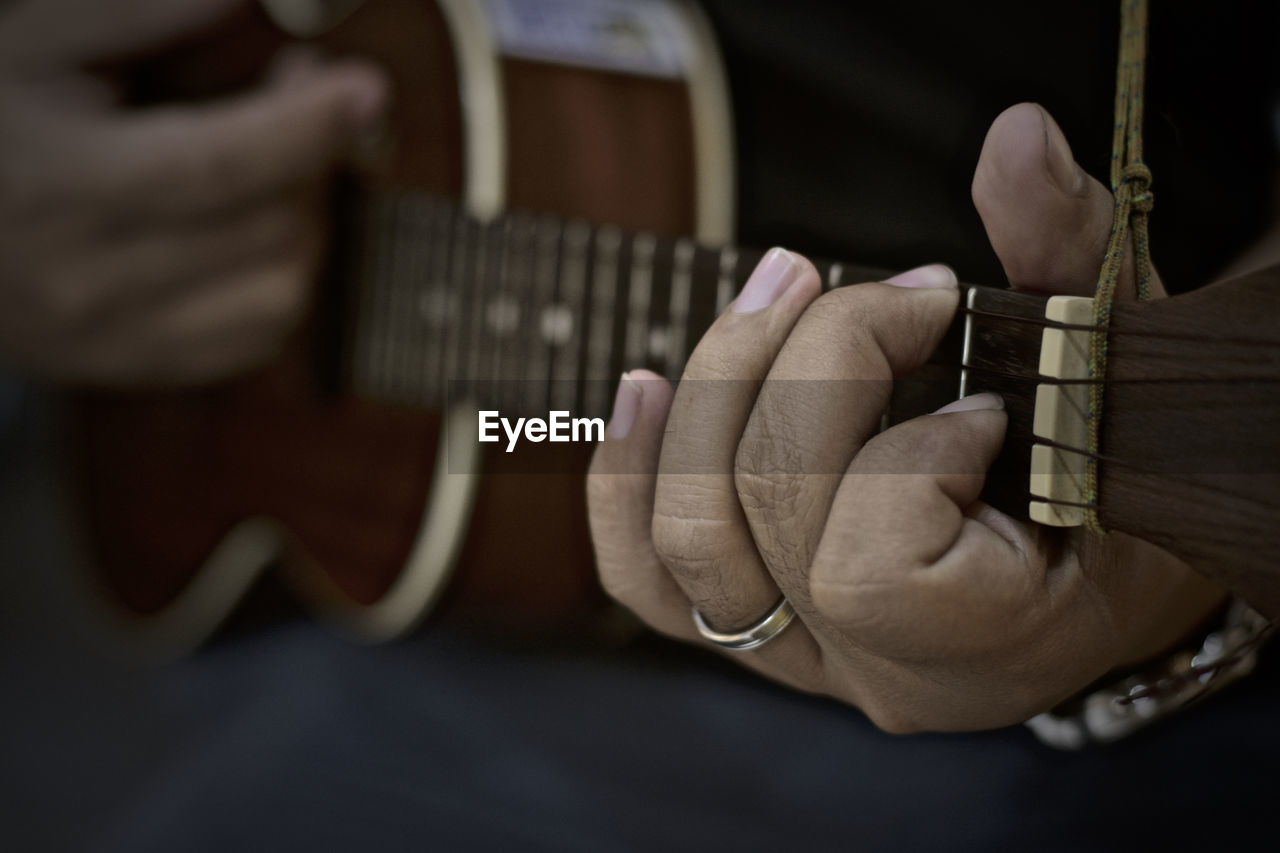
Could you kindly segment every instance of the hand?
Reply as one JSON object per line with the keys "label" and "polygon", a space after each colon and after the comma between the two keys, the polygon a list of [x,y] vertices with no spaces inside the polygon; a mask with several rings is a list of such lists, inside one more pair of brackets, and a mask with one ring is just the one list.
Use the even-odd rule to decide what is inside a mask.
{"label": "hand", "polygon": [[107,76],[84,70],[102,60],[145,55],[192,35],[236,10],[244,0],[38,0],[5,5],[0,13],[0,281],[0,364],[43,379],[107,384],[182,383],[224,376],[268,357],[302,315],[323,239],[323,186],[332,168],[363,128],[379,117],[388,95],[380,72],[360,62],[328,62],[298,52],[281,54],[260,88],[216,102],[137,108],[126,107]]}
{"label": "hand", "polygon": [[[701,643],[690,619],[691,602],[717,630],[734,631],[756,622],[784,594],[797,609],[798,620],[765,646],[735,656],[746,666],[801,690],[833,696],[857,706],[888,731],[980,729],[1019,722],[1060,702],[1117,666],[1153,655],[1177,640],[1222,601],[1222,593],[1173,557],[1131,537],[1050,530],[1012,519],[978,500],[987,469],[1002,444],[1006,420],[998,399],[982,394],[874,435],[893,381],[923,364],[942,336],[958,304],[954,275],[939,265],[822,295],[816,271],[803,258],[775,251],[766,257],[738,298],[699,343],[676,393],[659,377],[637,371],[622,385],[605,441],[595,456],[588,485],[592,532],[603,586],[653,627],[673,637]],[[1090,293],[1104,252],[1112,208],[1108,191],[1077,167],[1058,128],[1040,108],[1023,104],[1002,114],[989,133],[974,181],[974,199],[1012,283],[1063,292]]]}

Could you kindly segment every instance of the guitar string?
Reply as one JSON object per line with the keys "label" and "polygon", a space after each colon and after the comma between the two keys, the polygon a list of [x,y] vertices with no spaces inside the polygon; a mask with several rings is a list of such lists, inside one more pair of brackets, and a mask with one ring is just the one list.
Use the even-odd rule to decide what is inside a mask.
{"label": "guitar string", "polygon": [[[468,270],[477,278],[477,287],[470,288],[472,297],[468,313],[474,319],[482,313],[481,303],[488,290],[486,279],[483,275],[484,263],[479,257],[474,257],[471,263],[461,263],[460,275],[448,275],[442,277],[447,281],[452,279],[456,285],[462,284]],[[482,230],[472,227],[464,229],[461,239],[448,239],[448,234],[442,242],[449,248],[457,246],[458,252],[464,259],[475,253],[480,254],[493,231],[487,228]],[[975,309],[961,311],[984,321],[1003,322],[1018,326],[1075,328],[1079,327],[1053,323],[1044,319]],[[974,373],[1024,382],[1028,384],[1043,384],[1046,380],[1038,375],[1020,374],[995,369],[978,364],[973,364],[968,367]],[[1213,380],[1197,377],[1180,378],[1140,379],[1126,380],[1122,379],[1076,380],[1086,382],[1137,383],[1202,383]],[[378,275],[385,281],[390,278],[403,280],[403,276],[387,275],[387,266],[394,268],[398,266],[393,259],[390,265],[386,264],[388,251],[394,256],[394,249],[381,241],[382,251],[378,253],[384,260],[378,264]],[[368,295],[378,304],[383,305],[385,314],[390,312],[392,324],[404,318],[394,316],[401,313],[393,309],[386,313],[386,308],[391,308],[401,301],[395,296],[379,298],[375,292]],[[1128,460],[1094,452],[1093,458],[1100,461],[1131,467],[1136,467]],[[510,239],[502,239],[505,245],[501,247],[504,251],[514,251],[525,256],[529,263],[536,261],[536,252],[527,249],[522,252],[510,245]],[[1075,447],[1055,442],[1041,441],[1063,451],[1087,455],[1091,452],[1087,448]],[[1264,376],[1239,380],[1248,382],[1279,381],[1275,378]],[[711,249],[713,261],[717,265],[727,250],[717,250]],[[563,247],[557,247],[556,251],[552,253],[557,263],[563,263]],[[1183,338],[1188,336],[1172,336],[1164,334],[1138,335],[1134,337]],[[398,360],[390,352],[382,353],[383,360],[394,363]],[[1044,502],[1073,506],[1088,506],[1064,501],[1047,500]],[[560,239],[563,222],[551,231]],[[624,239],[630,240],[632,236],[615,231],[620,241]],[[445,214],[444,220],[447,224],[455,218]],[[400,280],[393,283],[402,287],[409,282]],[[461,335],[455,340],[461,349]],[[380,231],[383,238],[389,232],[385,229]],[[479,328],[474,324],[466,324],[473,330]],[[1064,380],[1059,384],[1069,384],[1073,380]],[[417,236],[411,233],[403,236],[410,238]],[[454,349],[455,357],[459,357],[461,353]],[[395,217],[404,223],[405,217]],[[1221,490],[1226,494],[1231,494],[1230,490]],[[1197,486],[1204,487],[1203,483],[1197,482]],[[1123,334],[1114,334],[1115,339]],[[1086,331],[1092,327],[1082,327]],[[949,366],[959,367],[958,363]],[[383,206],[384,216],[387,208]],[[838,280],[835,284],[843,286]],[[542,276],[531,276],[536,279]],[[447,206],[441,210],[447,211]],[[446,267],[451,266],[445,262]],[[499,286],[505,287],[505,283]],[[1161,472],[1168,476],[1167,472]]]}
{"label": "guitar string", "polygon": [[[1092,332],[1100,329],[1096,325],[1055,323],[1042,317],[1031,317],[987,310],[962,307],[957,309],[958,314],[1024,325]],[[1191,343],[1223,343],[1223,337],[1210,331],[1204,333],[1190,332],[1178,333],[1153,330],[1139,330],[1110,329],[1111,340],[1141,338]],[[1230,344],[1248,347],[1280,348],[1280,340],[1234,337],[1226,340]],[[753,251],[738,247],[715,247],[696,244],[696,250],[717,254],[735,251]],[[659,251],[672,253],[680,240],[673,238],[659,238]],[[999,293],[1015,293],[1004,288],[962,283],[961,288],[986,287]],[[820,260],[814,262],[820,271],[844,265]],[[620,232],[620,237],[629,242],[644,232]],[[385,210],[372,215],[394,220],[395,214]],[[844,287],[863,282],[843,281],[833,287]],[[563,230],[567,227],[567,221],[558,221],[556,227]],[[605,226],[587,226],[593,231]],[[881,270],[886,276],[892,273],[888,270]],[[853,267],[854,271],[868,268]],[[734,276],[740,280],[741,274]]]}
{"label": "guitar string", "polygon": [[[387,204],[388,199],[379,199],[384,204],[379,204],[374,207],[376,219],[392,220],[402,227],[396,230],[404,233],[397,233],[397,237],[402,238],[396,242],[410,242],[421,243],[417,238],[415,227],[421,231],[421,224],[416,222],[417,216],[410,217],[405,213],[416,208],[411,205],[401,204]],[[1094,327],[1083,327],[1083,325],[1057,324],[1042,318],[1030,318],[1026,316],[1007,314],[994,311],[975,309],[961,309],[960,313],[996,323],[1006,323],[1018,325],[1029,325],[1033,327],[1049,328],[1053,327],[1071,329],[1090,330]],[[1217,341],[1217,337],[1199,336],[1195,334],[1176,334],[1157,332],[1145,333],[1126,333],[1116,328],[1112,333],[1112,337],[1118,341],[1127,337],[1140,338],[1159,338],[1168,341],[1192,342],[1203,341]],[[1154,384],[1159,383],[1188,383],[1207,382],[1208,379],[1193,377],[1178,378],[1124,379],[1119,381],[1129,384],[1143,382]],[[726,248],[719,249],[699,246],[694,250],[700,250],[704,260],[709,262],[700,266],[717,266],[717,259],[721,259],[731,251]],[[1246,375],[1238,378],[1227,375],[1220,375],[1217,379],[1227,382],[1268,382],[1271,378],[1266,375]],[[561,237],[567,223],[552,216],[545,216],[543,222],[547,223],[549,230],[556,234],[557,238]],[[1245,346],[1258,347],[1271,347],[1280,346],[1280,342],[1260,341],[1256,339],[1238,339],[1235,343],[1241,343]],[[452,205],[441,197],[424,196],[415,202],[418,206],[427,199],[430,205],[439,205],[441,209],[447,209]],[[486,288],[471,288],[471,302],[483,302]],[[664,241],[659,244],[660,251],[675,252],[679,241]],[[382,228],[377,230],[383,239],[378,242],[383,243],[383,254],[389,250],[394,254],[394,248],[384,245],[385,240],[388,236],[390,229]],[[479,317],[484,312],[480,310],[480,305],[468,305],[468,314]],[[979,365],[970,365],[970,369],[976,373],[981,373],[985,370],[988,375],[998,375],[994,372]],[[463,245],[463,251],[468,251],[475,242],[469,239],[470,234],[465,234],[462,241]],[[394,283],[402,287],[411,283],[403,279],[402,275],[393,275]],[[457,347],[453,348],[454,355],[462,355],[458,351],[463,350],[461,335],[456,339]],[[402,297],[392,299],[392,305],[402,305],[412,301]],[[1256,359],[1251,352],[1246,355],[1240,356],[1239,360],[1252,362]],[[1083,384],[1089,380],[1060,380],[1060,384],[1076,383]],[[392,310],[393,319],[403,319],[403,314],[398,310]],[[390,361],[397,360],[392,352],[380,353]],[[501,240],[503,251],[509,251],[508,240]],[[618,233],[622,236],[634,241],[634,235]],[[559,259],[563,260],[563,252],[559,251],[553,253]],[[1003,375],[1008,375],[1012,378],[1022,378],[1007,372]],[[1105,377],[1096,382],[1105,383],[1109,382]],[[844,282],[836,280],[835,284],[844,286]],[[472,325],[472,329],[484,329],[483,325],[479,327]],[[421,394],[421,396],[430,398],[432,394]],[[420,325],[414,325],[410,328],[421,329]],[[397,333],[395,338],[403,338],[402,334]],[[838,265],[831,265],[831,269],[838,269]],[[541,343],[545,343],[539,338],[534,337]],[[379,299],[379,304],[386,304]],[[420,383],[409,383],[415,386]],[[459,242],[448,240],[444,242]],[[418,358],[411,361],[420,361]],[[479,274],[479,269],[474,271]],[[461,278],[466,278],[464,273]],[[385,273],[385,267],[381,272]]]}
{"label": "guitar string", "polygon": [[[1139,378],[1088,380],[1053,380],[1028,374],[1020,374],[1009,371],[1001,371],[979,364],[972,364],[968,366],[972,373],[1024,381],[1058,384],[1091,384],[1095,382],[1121,383],[1130,385],[1143,383],[1152,384],[1196,384],[1210,381],[1254,383],[1275,381],[1273,377],[1264,374],[1236,377],[1220,375],[1212,378],[1196,376],[1180,377]],[[972,310],[968,312],[985,320],[1012,322],[1012,324],[1050,327],[1055,325],[1045,320],[996,312]],[[403,364],[404,353],[398,358],[390,352],[381,353],[386,361]],[[486,291],[484,287],[475,289],[473,302],[482,302]],[[424,402],[431,400],[433,395],[422,392],[426,389],[420,389],[418,396],[427,398]],[[480,313],[478,304],[473,304],[469,313],[474,316]],[[403,305],[408,301],[403,296],[390,301]],[[400,319],[401,311],[395,310],[389,312],[395,320]],[[403,338],[404,334],[399,332],[392,336],[398,340]],[[392,345],[391,341],[384,339],[384,345],[389,349]],[[1113,334],[1114,339],[1123,339],[1123,334]],[[472,240],[465,238],[464,243],[468,246],[472,245]],[[1172,337],[1167,335],[1154,335],[1153,337]],[[402,393],[406,393],[403,387],[398,389]],[[421,383],[411,382],[412,387]],[[1252,361],[1247,355],[1242,358]],[[461,339],[457,341],[461,350]],[[557,257],[562,253],[554,252]],[[392,276],[398,280],[402,277]],[[398,266],[393,262],[392,267]],[[398,376],[401,382],[405,381]],[[1185,338],[1190,336],[1179,336]]]}
{"label": "guitar string", "polygon": [[[1122,383],[1128,385],[1141,384],[1192,385],[1215,381],[1225,383],[1266,383],[1275,380],[1268,374],[1253,374],[1242,376],[1219,375],[1211,378],[1194,376],[1180,377],[1136,378],[1112,379],[1105,377],[1099,380],[1051,380],[1041,377],[996,370],[980,364],[970,364],[969,369],[972,374],[1020,381],[1059,384],[1093,384],[1097,382],[1109,384]],[[960,309],[962,313],[990,322],[1005,322],[1019,326],[1052,327],[1086,330],[1092,328],[1062,324],[1055,324],[1042,318],[1035,318],[977,309]],[[421,403],[429,403],[441,400],[443,396],[438,389],[435,393],[416,377],[405,377],[402,373],[396,378],[400,397],[406,395]],[[1130,334],[1114,329],[1112,339],[1119,342],[1128,337],[1185,341],[1215,340],[1195,335],[1177,335],[1166,333],[1146,333]],[[416,223],[402,214],[403,205],[379,205],[382,219],[391,217],[403,224],[412,225]],[[385,360],[406,367],[427,359],[410,357],[407,365],[403,360],[406,354],[390,351],[381,353]],[[483,312],[478,302],[483,303],[486,288],[476,288],[470,294],[472,303],[469,313],[478,318]],[[558,236],[563,229],[564,223],[548,217],[543,220],[550,231]],[[417,235],[413,229],[406,226],[401,242],[422,243],[415,239]],[[534,347],[540,349],[549,345],[531,329],[527,338],[535,342]],[[1275,347],[1278,343],[1267,341],[1244,340],[1246,346]],[[398,307],[413,303],[412,299],[401,296],[388,300]],[[1250,364],[1257,359],[1252,354],[1244,354],[1234,360]],[[459,351],[463,349],[461,336],[457,336],[453,348],[454,355],[460,355]],[[390,313],[394,320],[403,320],[402,311],[393,309]],[[384,337],[383,344],[386,349],[401,349]],[[403,281],[403,276],[391,275],[402,288],[410,282]],[[406,333],[398,331],[393,336],[398,343],[406,337]],[[711,252],[715,258],[721,256],[724,251],[698,247]],[[675,250],[677,243],[664,243],[663,249]],[[463,243],[469,248],[474,243],[464,235]],[[535,393],[546,389],[540,387],[527,389]],[[484,325],[477,326],[473,324],[470,328],[484,330]],[[406,327],[412,329],[422,329],[420,324]],[[389,229],[381,229],[382,236],[387,236]],[[527,343],[522,349],[527,353],[531,349]],[[562,251],[552,253],[559,259],[562,255]],[[497,378],[501,375],[496,370],[493,375]],[[442,208],[447,202],[440,201]],[[667,372],[675,375],[674,369]],[[391,247],[384,247],[384,253]],[[510,241],[503,239],[504,245]],[[406,328],[397,324],[397,328]],[[390,266],[398,266],[393,262]]]}

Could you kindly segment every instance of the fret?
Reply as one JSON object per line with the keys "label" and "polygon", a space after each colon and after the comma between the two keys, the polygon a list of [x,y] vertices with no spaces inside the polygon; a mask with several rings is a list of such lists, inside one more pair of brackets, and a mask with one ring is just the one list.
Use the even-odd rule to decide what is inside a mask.
{"label": "fret", "polygon": [[719,259],[719,274],[717,285],[716,315],[722,314],[734,298],[737,290],[736,281],[736,273],[738,262],[738,250],[733,247],[726,247],[721,249]]}
{"label": "fret", "polygon": [[591,318],[587,359],[585,369],[587,400],[584,407],[589,416],[608,411],[607,386],[601,379],[610,377],[615,303],[618,274],[618,257],[621,245],[621,231],[611,226],[604,226],[595,232],[595,259],[591,295]]}
{"label": "fret", "polygon": [[447,286],[446,303],[448,310],[445,327],[444,362],[442,373],[444,379],[446,396],[451,401],[462,398],[462,388],[458,386],[458,371],[466,338],[464,331],[468,301],[465,297],[468,271],[471,264],[469,256],[470,236],[477,225],[459,209],[454,216],[453,242],[450,258],[449,273],[445,281]]}
{"label": "fret", "polygon": [[673,252],[673,269],[669,305],[669,322],[668,345],[663,376],[679,376],[683,368],[686,357],[689,315],[691,310],[693,265],[695,245],[690,239],[681,239],[676,242]]}
{"label": "fret", "polygon": [[958,393],[958,398],[966,397],[969,386],[969,376],[974,327],[974,316],[972,312],[975,307],[975,300],[978,292],[974,289],[970,289],[964,296],[964,306],[966,310],[964,322],[964,330],[961,354],[961,366]]}
{"label": "fret", "polygon": [[[546,216],[539,221],[536,235],[534,277],[533,286],[528,291],[529,317],[536,317],[536,306],[551,304],[554,298],[563,225],[558,218]],[[537,324],[530,322],[526,327],[525,351],[527,355],[525,401],[530,411],[545,411],[549,403],[548,382],[551,377],[552,348],[541,334]]]}
{"label": "fret", "polygon": [[658,238],[655,242],[650,269],[649,307],[646,316],[648,327],[646,339],[645,358],[639,365],[665,376],[666,364],[669,353],[671,331],[670,303],[675,261],[674,255],[675,241],[667,238]]}
{"label": "fret", "polygon": [[649,314],[652,284],[653,262],[656,240],[651,234],[643,233],[634,236],[632,243],[632,255],[629,274],[628,307],[624,345],[623,349],[626,369],[643,366],[647,363],[651,342],[649,338]]}
{"label": "fret", "polygon": [[469,338],[464,352],[465,372],[461,379],[468,394],[474,396],[476,384],[482,377],[480,366],[481,355],[486,343],[485,298],[489,288],[490,262],[488,249],[491,244],[492,223],[482,223],[474,231],[474,260],[468,293],[464,296],[464,303],[468,305],[467,327],[469,331]]}
{"label": "fret", "polygon": [[841,276],[844,269],[843,264],[836,262],[831,264],[826,277],[826,289],[830,290],[841,286]]}
{"label": "fret", "polygon": [[[489,407],[529,416],[554,408],[590,416],[607,414],[616,370],[649,367],[676,379],[702,331],[732,302],[749,267],[761,255],[749,249],[703,247],[688,239],[676,240],[521,213],[484,225],[459,212],[453,203],[407,192],[369,196],[357,224],[364,226],[363,247],[351,271],[359,280],[352,294],[353,317],[349,373],[362,393],[401,401],[432,404],[464,394],[482,397]],[[979,289],[984,300],[977,315],[965,314],[971,341],[962,353],[964,322],[958,322],[923,372],[930,378],[895,388],[894,410],[880,428],[936,406],[926,395],[940,394],[950,401],[963,364],[967,393],[987,389],[1002,393],[1007,362],[1025,362],[1023,334],[992,319],[997,313],[1021,317],[1020,296]],[[825,289],[883,277],[883,273],[850,264],[816,263]],[[1010,405],[1011,436],[1023,414]]]}
{"label": "fret", "polygon": [[499,276],[498,292],[487,307],[487,320],[496,337],[490,353],[493,363],[493,370],[489,377],[490,394],[485,406],[504,410],[518,404],[520,391],[517,381],[521,366],[523,329],[528,315],[526,304],[532,278],[531,265],[534,222],[528,214],[519,213],[508,218],[503,228],[504,260]]}
{"label": "fret", "polygon": [[424,398],[434,405],[443,401],[445,389],[443,367],[447,326],[453,310],[449,302],[449,257],[453,217],[448,204],[438,204],[432,217],[431,230],[428,239],[430,244],[428,272],[424,288],[418,297],[418,315],[425,344],[422,355],[424,371]]}
{"label": "fret", "polygon": [[487,408],[503,409],[508,407],[507,395],[512,391],[502,381],[508,368],[506,361],[518,338],[522,315],[520,296],[525,289],[512,279],[521,259],[514,257],[514,231],[517,226],[515,217],[506,217],[489,225],[487,240],[489,261],[486,266],[489,273],[484,279],[478,298],[482,313],[482,333],[476,355],[477,369],[475,377],[478,386],[477,400]]}
{"label": "fret", "polygon": [[574,320],[586,308],[586,291],[588,266],[587,249],[591,234],[590,228],[582,221],[573,221],[566,228],[563,242],[562,275],[557,283],[559,287],[554,299],[544,310],[541,317],[540,330],[551,351],[552,393],[555,409],[574,411],[577,395],[575,389],[579,376],[580,330],[582,325]]}

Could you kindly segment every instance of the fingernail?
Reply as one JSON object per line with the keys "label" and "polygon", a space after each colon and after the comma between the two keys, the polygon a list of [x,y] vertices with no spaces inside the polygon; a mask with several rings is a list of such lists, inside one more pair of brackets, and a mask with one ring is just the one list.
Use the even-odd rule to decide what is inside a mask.
{"label": "fingernail", "polygon": [[999,394],[985,392],[964,397],[941,407],[931,414],[941,414],[970,411],[985,410],[1001,410],[1005,408],[1004,401]]}
{"label": "fingernail", "polygon": [[1085,175],[1075,161],[1073,154],[1064,134],[1053,118],[1043,107],[1039,107],[1044,126],[1046,167],[1054,182],[1065,192],[1072,195],[1080,193]]}
{"label": "fingernail", "polygon": [[638,412],[642,394],[642,387],[630,377],[628,373],[623,373],[617,391],[608,430],[611,437],[617,439],[622,439],[626,437],[633,425]]}
{"label": "fingernail", "polygon": [[885,283],[900,287],[930,289],[954,288],[958,286],[957,276],[951,268],[943,264],[931,264],[906,271],[885,280]]}
{"label": "fingernail", "polygon": [[733,304],[732,309],[735,313],[748,313],[768,307],[798,278],[801,268],[795,256],[785,249],[773,248],[764,257],[756,267]]}

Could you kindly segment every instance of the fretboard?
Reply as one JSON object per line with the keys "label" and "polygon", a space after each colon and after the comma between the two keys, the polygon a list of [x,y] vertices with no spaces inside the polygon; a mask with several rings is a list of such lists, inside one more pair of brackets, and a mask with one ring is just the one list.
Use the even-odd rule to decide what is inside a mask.
{"label": "fretboard", "polygon": [[[413,192],[388,192],[365,197],[355,218],[361,244],[353,254],[348,289],[346,374],[356,393],[436,409],[452,400],[467,399],[523,414],[562,410],[588,416],[605,416],[620,372],[641,366],[676,380],[700,336],[737,294],[763,253],[755,249],[704,246],[690,239],[635,232],[558,217],[517,212],[483,223],[465,215],[453,201]],[[882,279],[887,271],[858,265],[817,261],[826,288]],[[958,325],[939,360],[955,366],[938,399],[953,399],[959,392],[962,332]]]}

